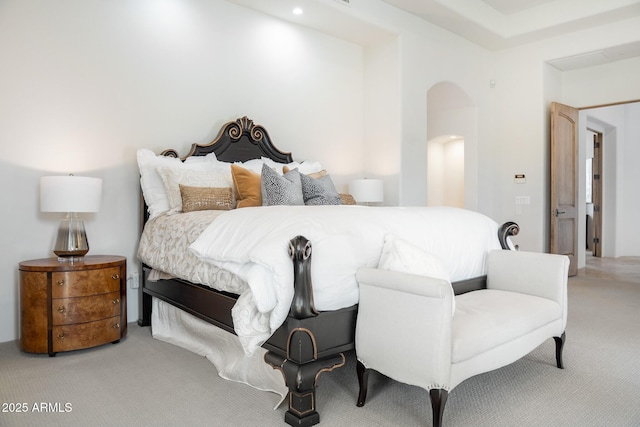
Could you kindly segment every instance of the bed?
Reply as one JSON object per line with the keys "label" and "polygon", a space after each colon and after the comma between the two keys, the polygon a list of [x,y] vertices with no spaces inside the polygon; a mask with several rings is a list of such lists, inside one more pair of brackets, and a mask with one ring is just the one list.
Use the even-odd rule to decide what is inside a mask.
{"label": "bed", "polygon": [[[354,349],[357,295],[332,306],[314,297],[314,275],[336,260],[314,251],[332,244],[344,248],[355,244],[353,251],[380,250],[358,245],[358,237],[336,226],[333,236],[339,240],[319,242],[322,230],[293,236],[286,246],[267,247],[260,253],[253,253],[247,257],[262,257],[258,263],[267,264],[273,255],[283,273],[275,275],[290,291],[284,299],[287,304],[281,316],[268,325],[266,335],[243,340],[237,307],[251,289],[252,272],[247,272],[243,264],[236,268],[229,263],[217,263],[215,274],[209,274],[213,281],[229,281],[220,291],[210,284],[200,283],[198,272],[194,275],[157,272],[164,269],[143,260],[139,304],[139,326],[150,326],[154,299],[171,305],[215,327],[239,336],[245,349],[258,345],[265,349],[264,362],[281,373],[287,388],[287,409],[284,421],[290,425],[307,426],[317,424],[320,418],[316,408],[316,382],[321,373],[331,371],[344,365],[346,352]],[[252,236],[264,230],[264,240],[272,241],[272,233],[277,232],[278,218],[287,218],[287,230],[295,231],[297,225],[333,216],[361,218],[372,216],[371,221],[384,222],[387,215],[406,215],[406,221],[413,221],[413,210],[394,208],[372,208],[352,205],[346,206],[291,207],[271,206],[262,208],[234,209],[219,214],[200,211],[188,214],[202,223],[211,222],[205,229],[203,224],[196,231],[198,242],[207,234],[229,234],[223,239],[231,239],[238,235]],[[245,116],[225,124],[212,142],[204,145],[194,144],[184,159],[174,150],[167,150],[161,155],[185,164],[210,158],[222,163],[249,162],[260,159],[263,164],[296,165],[291,154],[280,151],[272,142],[265,128]],[[151,209],[147,201],[156,197],[143,182],[143,236],[140,241],[152,239],[147,232],[151,225],[170,220]],[[451,282],[455,293],[459,294],[485,287],[486,276],[466,272]],[[509,222],[492,229],[494,244],[510,250],[508,237],[518,234],[518,224]],[[199,249],[190,247],[201,260],[207,258],[207,250],[225,247],[231,257],[245,256],[232,253],[242,244],[223,244],[202,244]],[[442,247],[459,247],[458,238],[442,239]],[[176,247],[156,241],[155,253]],[[452,215],[449,211],[441,212],[434,210],[429,215]],[[260,221],[273,225],[251,228]],[[377,223],[361,220],[362,224],[372,227]],[[460,226],[454,231],[464,234],[465,228]],[[271,271],[270,267],[262,265],[262,270]],[[343,194],[340,203],[349,200]],[[174,264],[183,263],[179,256]],[[348,234],[351,240],[341,240]],[[173,258],[159,254],[158,258]],[[239,276],[241,285],[234,281]],[[202,263],[190,261],[194,266]],[[188,215],[176,214],[174,218]]]}

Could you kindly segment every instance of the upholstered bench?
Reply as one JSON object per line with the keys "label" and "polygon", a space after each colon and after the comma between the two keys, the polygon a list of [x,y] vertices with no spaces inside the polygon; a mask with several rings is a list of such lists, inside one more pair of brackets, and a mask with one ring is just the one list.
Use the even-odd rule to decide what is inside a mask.
{"label": "upholstered bench", "polygon": [[552,336],[556,343],[556,365],[562,369],[562,352],[567,315],[567,277],[569,261],[565,256],[538,253],[498,250],[487,254],[487,288],[455,296],[449,281],[382,269],[361,268],[356,275],[360,286],[360,298],[356,332],[357,367],[360,389],[357,404],[363,407],[367,392],[367,379],[371,369],[401,382],[418,386],[429,391],[433,414],[433,426],[440,426],[448,393],[465,379],[509,364],[523,357]]}

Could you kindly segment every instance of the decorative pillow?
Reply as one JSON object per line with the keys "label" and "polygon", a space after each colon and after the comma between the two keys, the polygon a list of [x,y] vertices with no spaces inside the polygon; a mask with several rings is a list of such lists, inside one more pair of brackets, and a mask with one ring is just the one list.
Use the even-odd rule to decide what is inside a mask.
{"label": "decorative pillow", "polygon": [[305,205],[302,191],[301,176],[297,170],[292,170],[281,176],[267,165],[263,164],[261,182],[262,202],[264,206],[281,205]]}
{"label": "decorative pillow", "polygon": [[356,205],[356,202],[354,198],[351,194],[340,193],[339,195],[341,200],[341,203],[344,205]]}
{"label": "decorative pillow", "polygon": [[341,205],[341,200],[329,175],[325,175],[317,179],[311,177],[303,174],[299,174],[302,186],[302,192],[305,205]]}
{"label": "decorative pillow", "polygon": [[148,149],[139,149],[137,152],[137,161],[141,177],[140,180],[143,195],[148,208],[150,220],[170,210],[169,202],[167,196],[164,184],[156,168],[166,166],[192,168],[205,167],[204,163],[212,159],[208,156],[200,157],[193,157],[189,164],[185,165],[179,158],[157,155],[152,151]]}
{"label": "decorative pillow", "polygon": [[180,184],[179,186],[182,200],[182,212],[188,212],[206,210],[229,210],[234,208],[233,190],[229,187],[224,188],[200,187],[187,186]]}
{"label": "decorative pillow", "polygon": [[256,206],[262,206],[261,183],[261,175],[236,164],[231,164],[231,171],[237,203],[237,208],[240,208]]}
{"label": "decorative pillow", "polygon": [[[386,235],[380,260],[378,266],[379,269],[395,271],[431,277],[445,280],[450,283],[450,277],[441,260],[436,255],[424,250],[413,244],[404,240],[396,238],[391,235]],[[455,310],[455,298],[454,298],[452,315]]]}
{"label": "decorative pillow", "polygon": [[164,183],[166,193],[169,204],[169,213],[175,213],[183,211],[180,184],[195,187],[217,187],[222,188],[226,187],[231,188],[232,182],[230,171],[230,166],[228,163],[219,162],[215,163],[202,163],[195,169],[187,168],[186,163],[180,167],[159,167],[158,171]]}

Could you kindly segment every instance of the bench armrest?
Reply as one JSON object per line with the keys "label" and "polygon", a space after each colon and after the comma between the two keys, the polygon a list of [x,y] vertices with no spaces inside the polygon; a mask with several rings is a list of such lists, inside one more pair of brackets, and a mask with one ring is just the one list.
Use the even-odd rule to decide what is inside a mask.
{"label": "bench armrest", "polygon": [[[404,273],[371,268],[360,268],[356,276],[360,289],[360,299],[356,332],[356,350],[359,360],[366,366],[373,366],[380,372],[406,383],[423,387],[430,384],[442,385],[448,383],[451,361],[451,338],[453,298],[453,291],[450,284],[444,280]],[[402,359],[391,363],[383,356],[388,348],[405,348],[410,342],[413,350]]]}
{"label": "bench armrest", "polygon": [[566,296],[566,292],[569,262],[569,258],[563,255],[517,251],[496,250],[489,253],[487,261],[487,288],[524,293],[562,302]]}
{"label": "bench armrest", "polygon": [[495,250],[489,253],[487,261],[487,288],[521,293],[546,298],[557,302],[563,310],[563,326],[566,326],[567,310],[567,287],[569,264],[569,258],[563,255],[518,251]]}

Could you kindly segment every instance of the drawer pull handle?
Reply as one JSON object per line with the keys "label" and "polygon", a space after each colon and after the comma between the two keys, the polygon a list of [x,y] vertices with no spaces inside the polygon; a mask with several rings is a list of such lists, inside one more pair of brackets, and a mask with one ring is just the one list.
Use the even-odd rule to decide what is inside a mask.
{"label": "drawer pull handle", "polygon": [[119,303],[121,301],[117,298],[116,298],[112,300],[112,302],[114,305]]}
{"label": "drawer pull handle", "polygon": [[57,310],[59,313],[65,313],[66,309],[64,306],[60,306]]}
{"label": "drawer pull handle", "polygon": [[116,329],[120,328],[120,327],[119,323],[113,323],[112,326],[112,328]]}
{"label": "drawer pull handle", "polygon": [[63,340],[65,337],[65,332],[63,331],[62,333],[58,333],[57,336],[60,340]]}
{"label": "drawer pull handle", "polygon": [[115,274],[111,276],[113,280],[117,280],[121,278],[120,277],[119,274]]}
{"label": "drawer pull handle", "polygon": [[59,280],[57,283],[58,286],[63,286],[65,284],[64,280]]}

